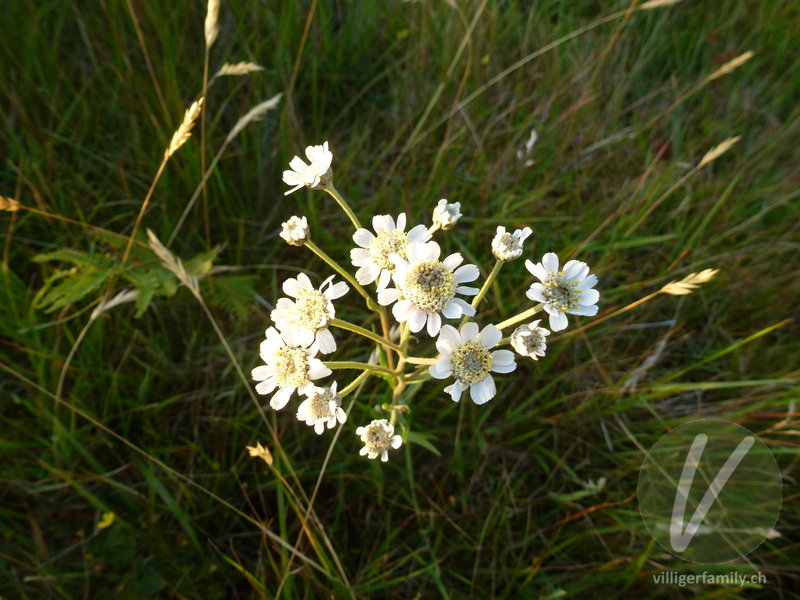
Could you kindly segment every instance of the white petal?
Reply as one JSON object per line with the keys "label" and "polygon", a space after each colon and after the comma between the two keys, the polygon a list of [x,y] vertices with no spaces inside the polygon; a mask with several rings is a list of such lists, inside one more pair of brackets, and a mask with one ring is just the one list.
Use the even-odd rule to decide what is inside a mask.
{"label": "white petal", "polygon": [[401,446],[402,442],[402,437],[398,435],[396,435],[391,438],[390,444],[393,449],[397,449]]}
{"label": "white petal", "polygon": [[281,331],[281,335],[286,344],[291,347],[298,347],[300,339],[301,331],[295,327],[286,327]]}
{"label": "white petal", "polygon": [[483,329],[478,336],[478,341],[482,342],[487,348],[491,348],[497,345],[503,337],[501,331],[495,326],[490,324]]}
{"label": "white petal", "polygon": [[494,386],[492,376],[488,376],[476,383],[470,384],[470,398],[478,405],[482,405],[489,401],[494,395],[493,390]]}
{"label": "white petal", "polygon": [[262,381],[273,375],[272,370],[269,366],[263,365],[257,367],[252,370],[251,375],[253,380],[258,381]]}
{"label": "white petal", "polygon": [[415,307],[415,311],[408,320],[410,332],[417,333],[422,330],[425,325],[429,315],[425,312]]}
{"label": "white petal", "polygon": [[426,242],[431,238],[431,234],[428,233],[428,228],[423,225],[417,225],[408,232],[407,235],[410,242]]}
{"label": "white petal", "polygon": [[514,363],[514,354],[511,350],[497,350],[491,353],[493,360],[493,366],[505,366]]}
{"label": "white petal", "polygon": [[373,262],[373,260],[369,250],[362,248],[355,248],[350,250],[351,262],[354,266],[361,267],[365,266]]}
{"label": "white petal", "polygon": [[324,432],[325,425],[324,421],[317,421],[314,425],[314,429],[317,434],[320,435]]}
{"label": "white petal", "polygon": [[590,274],[580,283],[579,288],[585,290],[594,288],[598,281],[596,275]]}
{"label": "white petal", "polygon": [[277,387],[277,383],[274,378],[270,378],[256,385],[256,392],[261,395],[268,395]]}
{"label": "white petal", "polygon": [[588,306],[595,305],[598,301],[600,296],[598,291],[594,289],[586,289],[581,292],[579,299],[579,303],[583,306]]}
{"label": "white petal", "polygon": [[329,354],[333,352],[337,349],[337,345],[333,335],[327,327],[326,329],[319,330],[316,335],[316,339],[319,344],[321,354]]}
{"label": "white petal", "polygon": [[[410,263],[418,262],[426,259],[425,256],[425,250],[426,244],[420,243],[409,243],[406,248],[406,255]],[[428,242],[432,244],[436,242]]]}
{"label": "white petal", "polygon": [[597,314],[598,310],[597,305],[592,305],[590,306],[582,306],[578,308],[570,310],[570,314],[578,315],[583,316],[593,316]]}
{"label": "white petal", "polygon": [[390,271],[384,269],[381,271],[377,286],[377,290],[380,291],[386,288],[389,284],[391,280],[391,275],[392,275]]}
{"label": "white petal", "polygon": [[344,424],[347,420],[347,416],[345,412],[341,407],[337,407],[335,411],[335,416],[336,418],[340,424]]}
{"label": "white petal", "polygon": [[438,379],[444,379],[448,378],[452,375],[452,371],[449,356],[441,356],[436,364],[430,366],[428,370],[432,377]]}
{"label": "white petal", "polygon": [[353,236],[354,242],[362,248],[367,249],[369,248],[371,242],[375,237],[371,232],[366,229],[361,228],[357,230]]}
{"label": "white petal", "polygon": [[479,328],[477,324],[473,322],[470,322],[463,325],[460,331],[461,337],[464,342],[477,340],[478,336],[478,332]]}
{"label": "white petal", "polygon": [[321,360],[315,359],[311,359],[309,362],[308,376],[309,380],[314,380],[329,376],[332,372],[329,368],[324,365]]}
{"label": "white petal", "polygon": [[542,264],[544,268],[548,275],[552,272],[558,272],[559,262],[557,255],[551,252],[545,254],[542,260]]}
{"label": "white petal", "polygon": [[526,293],[526,295],[530,300],[538,302],[546,302],[544,295],[545,287],[540,283],[533,283],[530,288]]}
{"label": "white petal", "polygon": [[338,282],[330,287],[325,291],[325,296],[331,300],[337,299],[343,296],[349,292],[349,286],[344,282]]}
{"label": "white petal", "polygon": [[275,410],[279,410],[283,408],[288,402],[290,398],[294,392],[296,388],[292,387],[288,387],[279,389],[272,397],[270,401],[270,406]]}
{"label": "white petal", "polygon": [[307,170],[308,166],[300,157],[296,156],[290,161],[289,167],[299,174],[300,174]]}
{"label": "white petal", "polygon": [[480,274],[479,270],[476,265],[468,264],[460,267],[454,273],[456,282],[459,283],[471,282],[478,278]]}
{"label": "white petal", "polygon": [[388,451],[383,451],[382,455],[381,456],[381,461],[383,462],[387,462],[388,460]]}
{"label": "white petal", "polygon": [[480,290],[477,288],[465,286],[458,286],[455,291],[456,295],[457,294],[468,296],[474,296],[478,294]]}
{"label": "white petal", "polygon": [[550,329],[555,332],[556,331],[560,331],[566,328],[568,324],[568,320],[566,315],[562,312],[558,311],[558,315],[550,314],[549,321],[550,325]]}
{"label": "white petal", "polygon": [[460,381],[456,380],[453,384],[444,388],[444,392],[451,394],[452,399],[454,402],[458,402],[466,386],[462,383]]}
{"label": "white petal", "polygon": [[430,336],[433,337],[437,336],[441,328],[442,323],[441,316],[437,313],[429,313],[427,323],[427,331]]}
{"label": "white petal", "polygon": [[289,278],[283,282],[282,288],[285,293],[290,296],[297,298],[303,289],[301,285],[296,278]]}
{"label": "white petal", "polygon": [[545,282],[549,277],[542,264],[538,263],[534,264],[531,260],[526,260],[525,265],[527,270],[533,275],[538,278],[541,282]]}
{"label": "white petal", "polygon": [[462,340],[458,330],[454,327],[450,325],[444,325],[441,329],[436,345],[438,351],[443,354],[446,352],[451,353],[461,344]]}
{"label": "white petal", "polygon": [[454,271],[463,261],[463,256],[459,253],[454,253],[445,258],[442,262],[445,266]]}
{"label": "white petal", "polygon": [[392,311],[395,318],[398,322],[405,322],[409,320],[413,314],[419,311],[409,300],[402,300],[393,306]]}
{"label": "white petal", "polygon": [[445,317],[449,319],[453,319],[457,318],[461,316],[462,312],[461,306],[455,301],[451,301],[442,309],[442,313]]}
{"label": "white petal", "polygon": [[401,213],[397,218],[396,223],[396,229],[402,232],[406,231],[405,230],[406,224],[406,217],[405,213]]}
{"label": "white petal", "polygon": [[373,262],[358,269],[356,273],[356,279],[360,285],[365,285],[371,283],[377,279],[380,273],[380,267]]}
{"label": "white petal", "polygon": [[462,314],[466,316],[474,316],[477,310],[468,303],[462,299],[458,298],[454,298],[452,302],[456,302],[460,306],[462,310]]}
{"label": "white petal", "polygon": [[399,299],[402,294],[402,291],[396,288],[390,288],[378,291],[378,303],[384,306],[386,306],[394,302]]}

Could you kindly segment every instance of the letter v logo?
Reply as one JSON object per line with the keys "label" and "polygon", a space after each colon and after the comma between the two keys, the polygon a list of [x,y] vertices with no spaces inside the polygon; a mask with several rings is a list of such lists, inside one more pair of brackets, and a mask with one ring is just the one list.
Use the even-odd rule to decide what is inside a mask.
{"label": "letter v logo", "polygon": [[711,507],[732,474],[753,445],[755,440],[753,436],[747,436],[741,441],[714,478],[684,530],[684,516],[689,493],[693,482],[694,476],[707,443],[708,437],[704,434],[698,434],[694,439],[684,464],[674,502],[669,534],[672,547],[676,552],[682,552],[686,550],[699,528]]}

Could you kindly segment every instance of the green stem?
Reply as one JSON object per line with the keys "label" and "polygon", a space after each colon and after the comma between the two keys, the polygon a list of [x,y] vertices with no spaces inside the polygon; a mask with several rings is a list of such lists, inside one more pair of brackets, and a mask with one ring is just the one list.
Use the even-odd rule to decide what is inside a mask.
{"label": "green stem", "polygon": [[410,364],[425,365],[432,365],[436,364],[437,360],[436,358],[426,358],[410,357],[406,357],[405,362]]}
{"label": "green stem", "polygon": [[330,181],[325,188],[325,191],[329,193],[334,198],[350,219],[356,229],[362,229],[361,225],[358,219],[346,201],[336,189],[332,181]]}
{"label": "green stem", "polygon": [[324,361],[323,365],[333,370],[350,369],[385,373],[391,375],[397,375],[397,372],[385,367],[378,365],[373,365],[352,361]]}
{"label": "green stem", "polygon": [[384,346],[399,352],[401,348],[397,345],[384,338],[379,335],[359,326],[335,318],[330,321],[330,325],[361,335],[374,341]]}
{"label": "green stem", "polygon": [[336,394],[341,398],[345,397],[351,393],[363,382],[371,375],[371,371],[364,371],[350,384]]}
{"label": "green stem", "polygon": [[355,279],[355,278],[317,246],[310,239],[303,244],[310,249],[320,258],[328,264],[350,283],[368,302],[368,307],[375,303],[366,291]]}
{"label": "green stem", "polygon": [[501,330],[505,329],[539,313],[544,308],[544,304],[540,303],[532,308],[506,320],[494,326]]}
{"label": "green stem", "polygon": [[[482,301],[486,294],[498,275],[500,270],[504,263],[503,261],[497,260],[492,270],[478,293],[474,298],[471,304],[472,308],[477,308],[478,304]],[[462,326],[470,320],[471,316],[464,316],[460,325]]]}

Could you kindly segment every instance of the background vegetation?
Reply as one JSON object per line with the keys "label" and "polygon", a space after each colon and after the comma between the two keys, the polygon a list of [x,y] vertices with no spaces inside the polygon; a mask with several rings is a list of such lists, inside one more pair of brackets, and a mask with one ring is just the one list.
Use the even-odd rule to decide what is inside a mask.
{"label": "background vegetation", "polygon": [[[77,301],[38,303],[45,280],[74,266],[59,255],[43,262],[36,255],[71,249],[97,260],[114,260],[121,252],[111,232],[128,235],[173,131],[202,87],[205,2],[18,0],[0,6],[1,195],[18,200],[24,209],[2,213],[1,387],[0,594],[4,598],[682,598],[796,598],[798,572],[798,346],[800,130],[800,4],[777,0],[685,1],[672,7],[631,13],[577,35],[513,70],[509,67],[550,43],[630,5],[626,2],[531,0],[385,1],[223,1],[220,36],[211,53],[211,72],[226,62],[256,61],[264,71],[216,80],[208,94],[207,151],[212,157],[237,119],[256,103],[284,91],[281,107],[241,133],[226,152],[208,183],[209,241],[201,199],[171,248],[186,259],[223,244],[217,263],[242,268],[203,280],[212,315],[246,373],[259,362],[257,350],[282,279],[302,268],[323,278],[329,271],[308,252],[288,247],[277,236],[280,223],[294,213],[308,215],[317,243],[343,262],[350,248],[349,223],[326,194],[304,190],[284,198],[280,172],[309,143],[331,142],[337,186],[362,216],[406,210],[412,222],[429,222],[432,206],[442,197],[461,202],[465,218],[442,242],[488,271],[494,226],[534,228],[527,256],[538,260],[547,250],[587,260],[600,279],[601,313],[554,337],[547,357],[500,379],[498,396],[486,406],[452,402],[434,382],[418,390],[407,422],[425,438],[394,453],[387,465],[359,458],[355,426],[368,421],[389,392],[373,382],[365,387],[325,461],[334,433],[317,437],[288,410],[262,421],[208,317],[185,288],[155,299],[140,317],[133,303],[113,308],[88,329],[65,374],[62,405],[53,400],[65,362],[104,287]],[[688,573],[706,569],[673,558],[656,545],[639,518],[634,491],[643,454],[666,430],[688,419],[715,414],[755,431],[774,451],[786,481],[779,539],[768,541],[744,561],[708,570],[767,573],[764,588],[654,586],[652,575],[666,568]],[[142,223],[167,239],[201,177],[198,129],[169,163]],[[481,321],[493,322],[528,306],[523,293],[531,281],[520,260],[509,265],[490,293]],[[601,319],[690,272],[720,268],[718,278],[687,297],[660,296],[605,321]],[[738,145],[664,196],[712,146],[740,134]],[[718,66],[750,49],[756,56],[732,73],[703,83]],[[364,358],[370,349],[343,336],[337,359]],[[274,451],[272,469],[244,449],[258,440]],[[529,155],[517,156],[533,128],[540,136]],[[364,318],[355,295],[344,316]],[[583,483],[603,477],[606,486],[597,492]],[[324,469],[311,513],[308,502]],[[303,552],[295,557],[276,537]]]}

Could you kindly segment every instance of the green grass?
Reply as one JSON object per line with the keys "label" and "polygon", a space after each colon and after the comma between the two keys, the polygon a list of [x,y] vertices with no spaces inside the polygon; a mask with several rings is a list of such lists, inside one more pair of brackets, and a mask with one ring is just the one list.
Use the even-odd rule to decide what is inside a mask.
{"label": "green grass", "polygon": [[[538,261],[547,250],[584,259],[600,277],[601,317],[695,271],[719,267],[719,276],[687,297],[662,296],[581,332],[593,320],[576,317],[543,358],[499,379],[497,397],[485,406],[452,403],[437,382],[418,389],[405,422],[427,443],[407,443],[384,464],[360,458],[355,427],[370,420],[391,392],[375,378],[366,385],[325,462],[334,432],[319,437],[286,410],[261,418],[204,311],[186,290],[160,298],[137,320],[132,303],[111,310],[89,328],[67,371],[62,406],[53,399],[65,361],[91,311],[88,299],[48,313],[33,307],[34,296],[60,262],[33,263],[35,255],[61,249],[119,253],[92,230],[26,210],[0,214],[4,253],[0,321],[2,485],[0,491],[0,594],[4,598],[275,598],[361,598],[796,598],[798,586],[797,420],[800,221],[800,52],[800,7],[792,2],[735,0],[688,2],[615,20],[562,43],[471,96],[505,69],[540,48],[629,5],[594,1],[462,0],[457,11],[444,2],[316,2],[307,39],[299,52],[311,2],[223,2],[221,35],[212,50],[211,72],[226,62],[252,60],[266,67],[260,74],[217,80],[208,94],[208,152],[211,157],[241,114],[280,91],[285,103],[235,138],[208,183],[212,243],[226,245],[217,263],[245,267],[261,299],[274,304],[283,279],[304,268],[325,278],[330,271],[305,250],[288,247],[277,236],[281,222],[295,213],[308,216],[317,245],[345,264],[351,246],[349,221],[327,195],[303,190],[284,198],[281,171],[308,144],[330,141],[337,185],[361,217],[405,210],[413,222],[429,222],[431,208],[442,196],[461,203],[465,216],[454,232],[437,238],[448,252],[460,251],[487,274],[492,265],[489,245],[497,225],[535,229],[525,255]],[[151,74],[127,2],[23,1],[3,5],[0,44],[0,193],[30,207],[128,236],[172,133],[202,85],[204,3],[132,2],[152,69]],[[666,567],[686,574],[704,569],[669,556],[647,534],[634,497],[643,451],[674,425],[702,416],[721,416],[750,428],[771,447],[786,479],[779,539],[767,542],[742,562],[708,570],[767,573],[765,588],[654,586],[651,575]],[[198,130],[168,165],[142,223],[166,240],[201,178]],[[255,296],[240,311],[218,298],[210,311],[246,374],[259,363],[258,348],[270,310]],[[479,314],[481,323],[496,322],[530,306],[524,295],[531,279],[520,260],[506,266]],[[198,202],[171,249],[186,259],[207,249],[202,202]],[[646,211],[712,147],[737,134],[741,142]],[[757,53],[747,64],[674,103],[722,64],[749,49]],[[342,334],[336,360],[364,360],[370,348]],[[337,315],[361,323],[369,315],[353,292]],[[661,357],[630,391],[623,383],[662,343]],[[245,446],[266,443],[276,456],[274,470],[248,456]],[[515,156],[534,127],[539,135],[528,167]],[[582,481],[607,477],[603,491],[581,497]],[[455,62],[466,29],[482,8],[468,42]],[[95,529],[108,510],[117,516],[110,528]],[[311,517],[305,510],[325,464]],[[277,536],[304,554],[292,560]]]}

